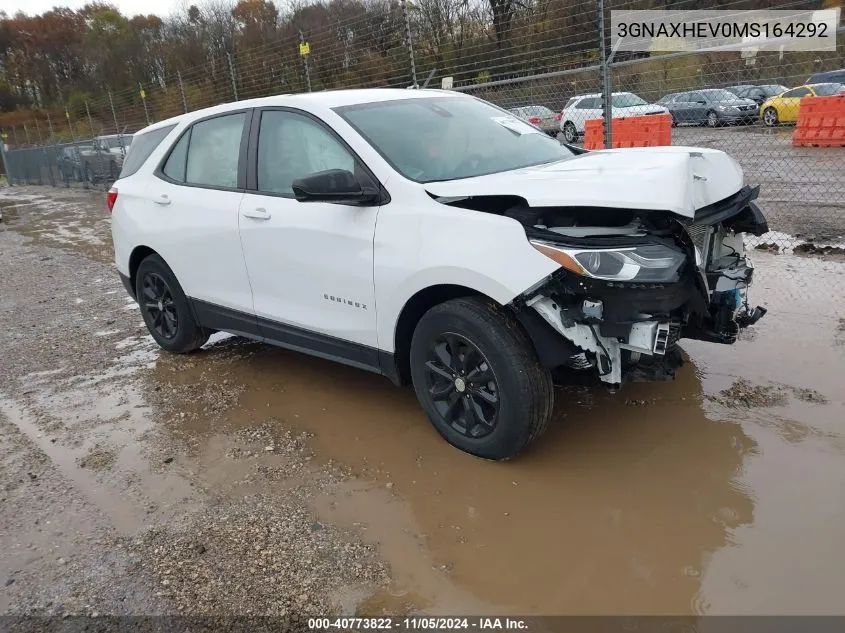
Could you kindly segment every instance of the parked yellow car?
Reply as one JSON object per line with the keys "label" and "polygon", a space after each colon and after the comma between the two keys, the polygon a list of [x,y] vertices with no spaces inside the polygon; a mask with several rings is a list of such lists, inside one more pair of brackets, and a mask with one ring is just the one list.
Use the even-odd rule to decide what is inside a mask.
{"label": "parked yellow car", "polygon": [[800,86],[768,99],[760,107],[760,115],[765,125],[772,127],[779,124],[797,122],[798,119],[800,100],[805,97],[838,95],[843,89],[843,85],[836,83],[819,83]]}

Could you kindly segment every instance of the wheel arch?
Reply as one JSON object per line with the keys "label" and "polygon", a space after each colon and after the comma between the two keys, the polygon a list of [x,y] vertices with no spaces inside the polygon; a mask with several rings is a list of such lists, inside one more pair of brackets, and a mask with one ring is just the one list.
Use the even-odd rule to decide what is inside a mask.
{"label": "wheel arch", "polygon": [[129,278],[132,289],[136,288],[136,280],[138,268],[143,260],[150,255],[154,254],[159,255],[156,251],[149,247],[144,245],[138,245],[132,251],[129,260]]}
{"label": "wheel arch", "polygon": [[472,296],[481,296],[493,300],[485,294],[473,288],[457,284],[435,284],[419,290],[408,299],[400,311],[394,331],[394,350],[391,368],[390,377],[396,384],[403,385],[410,384],[411,380],[410,367],[410,345],[412,336],[418,322],[427,311],[437,305],[456,298]]}

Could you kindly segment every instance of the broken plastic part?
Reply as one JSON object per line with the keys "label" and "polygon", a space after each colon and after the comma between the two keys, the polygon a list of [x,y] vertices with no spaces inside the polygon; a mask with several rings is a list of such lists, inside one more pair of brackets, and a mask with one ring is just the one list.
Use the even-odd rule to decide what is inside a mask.
{"label": "broken plastic part", "polygon": [[614,384],[621,383],[622,376],[621,371],[622,367],[619,343],[615,338],[602,337],[592,326],[574,322],[571,326],[565,326],[562,321],[560,313],[555,302],[551,299],[542,295],[538,295],[526,301],[526,306],[531,307],[537,311],[553,328],[579,348],[595,354],[599,368],[600,379],[605,383]]}
{"label": "broken plastic part", "polygon": [[763,317],[767,313],[767,309],[760,306],[758,306],[750,310],[747,309],[736,317],[736,321],[740,328],[744,328],[753,325]]}

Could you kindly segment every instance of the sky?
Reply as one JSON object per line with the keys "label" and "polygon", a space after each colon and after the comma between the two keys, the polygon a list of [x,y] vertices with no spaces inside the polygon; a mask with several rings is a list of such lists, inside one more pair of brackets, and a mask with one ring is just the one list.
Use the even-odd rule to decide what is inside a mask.
{"label": "sky", "polygon": [[[109,0],[110,4],[116,5],[123,14],[131,16],[141,13],[146,15],[152,13],[160,16],[164,16],[177,10],[182,4],[182,0]],[[21,10],[30,15],[39,14],[49,10],[56,5],[69,7],[73,9],[79,9],[91,0],[66,0],[57,2],[57,0],[0,0],[0,10],[12,15]]]}

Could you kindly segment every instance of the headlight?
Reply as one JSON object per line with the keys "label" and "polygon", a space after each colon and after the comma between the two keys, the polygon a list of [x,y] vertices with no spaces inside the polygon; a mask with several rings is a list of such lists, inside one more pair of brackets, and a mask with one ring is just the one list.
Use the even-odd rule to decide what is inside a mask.
{"label": "headlight", "polygon": [[721,111],[725,111],[729,109],[727,106],[721,104],[717,104],[716,107],[717,109]]}
{"label": "headlight", "polygon": [[663,245],[646,245],[634,247],[613,249],[581,249],[564,247],[542,240],[530,240],[532,246],[568,270],[577,274],[603,280],[616,281],[654,282],[663,283],[677,280],[679,270],[687,257],[681,252]]}

